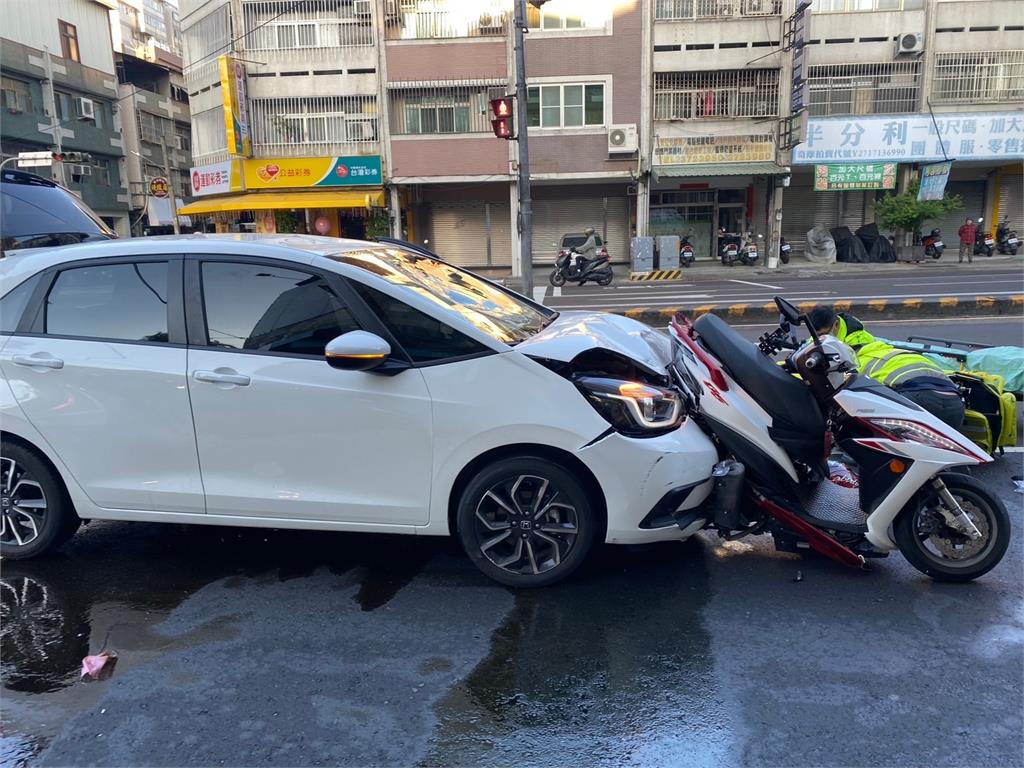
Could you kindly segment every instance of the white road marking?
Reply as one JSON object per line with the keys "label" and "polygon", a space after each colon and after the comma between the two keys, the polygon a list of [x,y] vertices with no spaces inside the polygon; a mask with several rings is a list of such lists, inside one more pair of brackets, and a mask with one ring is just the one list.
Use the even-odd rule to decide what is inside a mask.
{"label": "white road marking", "polygon": [[765,284],[754,282],[742,280],[734,279],[729,279],[728,282],[745,284],[748,285],[770,289],[775,290],[782,290],[782,287],[778,286]]}
{"label": "white road marking", "polygon": [[1007,453],[1024,453],[1024,447],[1006,447],[1001,450]]}
{"label": "white road marking", "polygon": [[554,287],[553,290],[553,297],[561,297],[562,295],[562,288],[560,287]]}
{"label": "white road marking", "polygon": [[547,287],[538,286],[533,288],[533,295],[534,301],[543,305],[547,290]]}

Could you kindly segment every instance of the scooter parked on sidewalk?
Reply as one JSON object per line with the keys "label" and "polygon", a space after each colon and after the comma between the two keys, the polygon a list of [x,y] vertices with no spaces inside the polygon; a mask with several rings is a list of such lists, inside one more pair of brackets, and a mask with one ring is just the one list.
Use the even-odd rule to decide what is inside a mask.
{"label": "scooter parked on sidewalk", "polygon": [[695,262],[695,251],[691,241],[693,234],[692,229],[680,238],[680,263],[682,267],[689,268]]}
{"label": "scooter parked on sidewalk", "polygon": [[555,266],[549,276],[549,281],[553,287],[562,287],[567,281],[576,283],[581,286],[590,281],[602,286],[607,286],[612,282],[613,274],[609,256],[603,255],[590,259],[573,250],[562,250],[555,261]]}
{"label": "scooter parked on sidewalk", "polygon": [[996,235],[996,248],[1000,254],[1009,255],[1016,255],[1019,247],[1019,239],[1016,231],[1010,229],[1008,221],[1005,216],[1003,221],[998,224]]}
{"label": "scooter parked on sidewalk", "polygon": [[[692,323],[679,314],[669,328],[676,349],[670,372],[684,400],[686,412],[712,439],[720,450],[708,490],[706,483],[694,489],[708,496],[691,509],[679,509],[684,500],[673,499],[675,524],[688,533],[707,527],[729,541],[752,534],[771,533],[779,550],[798,552],[810,549],[849,566],[864,567],[867,558],[883,557],[897,548],[914,567],[938,581],[965,582],[985,574],[1001,561],[1010,540],[1010,521],[1003,503],[983,483],[957,470],[991,461],[991,457],[951,427],[871,379],[857,374],[854,351],[831,336],[818,337],[806,316],[784,298],[774,299],[782,315],[778,329],[750,343],[714,314],[705,314]],[[772,358],[790,345],[795,327],[805,326],[811,338],[779,365]]]}
{"label": "scooter parked on sidewalk", "polygon": [[982,216],[977,219],[977,225],[973,250],[973,255],[982,255],[988,257],[992,257],[994,248],[994,240],[991,234],[981,226],[985,220]]}
{"label": "scooter parked on sidewalk", "polygon": [[791,258],[792,246],[787,242],[785,238],[780,236],[780,244],[779,259],[782,264],[788,264]]}
{"label": "scooter parked on sidewalk", "polygon": [[928,235],[921,240],[924,247],[925,255],[933,259],[940,259],[946,247],[941,239],[941,233],[938,228],[934,228]]}
{"label": "scooter parked on sidewalk", "polygon": [[[737,262],[749,267],[759,260],[758,248],[756,242],[750,233],[743,234],[735,233],[730,233],[720,230],[719,237],[719,248],[722,266],[734,266]],[[758,234],[758,238],[763,237]]]}

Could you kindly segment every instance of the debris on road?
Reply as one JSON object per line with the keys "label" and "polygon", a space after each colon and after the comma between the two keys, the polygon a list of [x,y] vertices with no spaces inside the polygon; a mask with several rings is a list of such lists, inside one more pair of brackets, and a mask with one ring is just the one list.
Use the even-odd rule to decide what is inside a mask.
{"label": "debris on road", "polygon": [[1018,476],[1013,476],[1011,479],[1014,485],[1015,492],[1024,494],[1024,477]]}
{"label": "debris on road", "polygon": [[795,582],[802,582],[803,580],[803,575],[802,570],[798,570],[794,579],[792,580]]}
{"label": "debris on road", "polygon": [[96,681],[109,679],[113,674],[116,664],[118,658],[116,652],[104,650],[95,655],[89,655],[83,658],[82,663],[81,679],[88,681]]}

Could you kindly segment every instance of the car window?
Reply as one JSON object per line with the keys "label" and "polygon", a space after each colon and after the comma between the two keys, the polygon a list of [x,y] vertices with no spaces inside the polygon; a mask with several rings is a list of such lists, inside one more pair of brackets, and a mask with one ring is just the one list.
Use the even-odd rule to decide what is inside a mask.
{"label": "car window", "polygon": [[72,268],[60,272],[50,290],[46,303],[45,330],[47,334],[88,338],[159,342],[168,342],[167,296],[168,292],[168,262],[146,262]]}
{"label": "car window", "polygon": [[380,247],[346,251],[329,256],[335,260],[377,275],[390,283],[428,299],[444,316],[470,323],[480,331],[503,343],[514,344],[532,337],[558,314],[530,303],[514,294],[506,292],[475,275],[445,262],[405,250]]}
{"label": "car window", "polygon": [[431,362],[488,352],[488,348],[447,325],[412,307],[403,302],[362,284],[353,281],[354,288],[387,327],[415,363]]}
{"label": "car window", "polygon": [[38,274],[28,279],[0,298],[0,333],[7,334],[15,332],[24,311],[38,283]]}
{"label": "car window", "polygon": [[[565,235],[562,239],[562,249],[568,249],[577,248],[581,246],[586,242],[587,236],[582,234],[577,235]],[[604,245],[603,239],[599,236],[595,236],[596,245],[600,247]]]}
{"label": "car window", "polygon": [[233,349],[316,356],[323,356],[326,344],[334,338],[359,327],[344,304],[321,277],[298,271],[273,266],[214,262],[204,262],[201,267],[208,345]]}

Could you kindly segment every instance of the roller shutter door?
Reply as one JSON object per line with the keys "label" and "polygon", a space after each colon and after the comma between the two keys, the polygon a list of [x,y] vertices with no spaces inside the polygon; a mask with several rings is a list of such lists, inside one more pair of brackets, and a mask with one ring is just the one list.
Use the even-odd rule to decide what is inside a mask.
{"label": "roller shutter door", "polygon": [[815,192],[811,186],[793,187],[783,189],[783,209],[782,234],[798,250],[802,250],[806,239],[806,233],[819,223],[830,229],[839,225],[840,192]]}
{"label": "roller shutter door", "polygon": [[[509,266],[511,262],[511,231],[510,208],[508,203],[496,203],[434,202],[430,204],[426,235],[430,242],[430,248],[448,261],[467,267]],[[490,265],[488,261],[488,213],[490,221]]]}
{"label": "roller shutter door", "polygon": [[1024,175],[1002,175],[999,202],[999,220],[1007,219],[1011,228],[1019,232],[1024,228]]}
{"label": "roller shutter door", "polygon": [[959,210],[947,213],[937,221],[925,221],[922,225],[922,232],[926,233],[936,227],[940,229],[942,238],[948,249],[955,252],[958,248],[959,241],[958,230],[968,216],[976,220],[979,216],[983,215],[986,184],[984,181],[952,181],[947,184],[946,195],[951,196],[959,195],[962,199],[963,207]]}
{"label": "roller shutter door", "polygon": [[574,198],[533,200],[533,260],[538,265],[551,265],[557,253],[557,245],[564,234],[582,231],[591,225],[605,241],[613,262],[628,260],[628,212],[627,197],[615,197]]}

